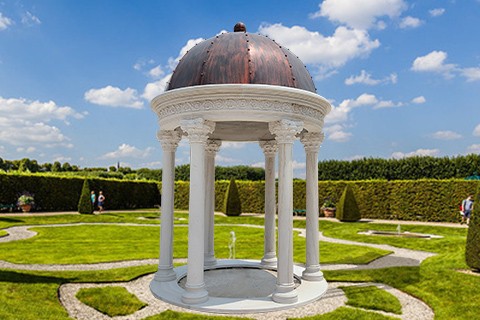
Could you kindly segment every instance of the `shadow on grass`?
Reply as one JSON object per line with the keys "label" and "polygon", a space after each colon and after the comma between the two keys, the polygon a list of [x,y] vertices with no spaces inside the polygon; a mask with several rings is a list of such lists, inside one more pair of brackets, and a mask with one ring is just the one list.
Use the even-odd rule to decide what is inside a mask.
{"label": "shadow on grass", "polygon": [[61,284],[66,282],[66,279],[56,277],[35,275],[11,271],[0,270],[0,282],[21,283],[27,283],[31,284],[40,283],[50,283]]}
{"label": "shadow on grass", "polygon": [[4,222],[17,223],[21,223],[25,222],[24,220],[11,218],[4,217],[0,217],[0,222]]}

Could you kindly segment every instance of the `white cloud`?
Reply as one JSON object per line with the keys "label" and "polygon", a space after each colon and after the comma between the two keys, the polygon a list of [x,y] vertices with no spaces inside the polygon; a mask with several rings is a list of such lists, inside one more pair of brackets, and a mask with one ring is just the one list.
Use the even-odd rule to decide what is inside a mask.
{"label": "white cloud", "polygon": [[300,26],[287,27],[280,24],[264,24],[259,27],[259,32],[274,39],[289,49],[298,56],[304,63],[311,64],[316,64],[328,67],[338,67],[355,58],[368,56],[370,52],[380,46],[379,40],[371,40],[367,32],[362,30],[354,30],[341,26],[337,28],[332,36],[324,36],[318,32],[310,31],[304,27]]}
{"label": "white cloud", "polygon": [[399,16],[407,7],[406,3],[402,0],[363,0],[360,5],[354,1],[348,0],[325,0],[319,5],[320,10],[312,15],[311,18],[321,17],[325,17],[332,21],[341,23],[357,29],[368,29],[377,26],[382,29],[385,28],[385,22],[378,19],[385,17],[394,18]]}
{"label": "white cloud", "polygon": [[7,29],[9,26],[13,24],[13,21],[7,17],[5,16],[0,12],[0,31]]}
{"label": "white cloud", "polygon": [[418,57],[415,59],[412,65],[412,70],[418,72],[434,72],[443,74],[446,78],[450,78],[453,76],[452,73],[456,69],[456,65],[452,64],[445,64],[445,60],[447,59],[447,53],[442,51],[433,51],[428,54],[424,56]]}
{"label": "white cloud", "polygon": [[445,13],[445,9],[443,8],[434,8],[436,9],[429,10],[430,15],[433,17],[437,17],[443,15]]}
{"label": "white cloud", "polygon": [[346,132],[344,126],[339,124],[338,124],[330,126],[326,126],[324,129],[324,133],[325,133],[328,140],[331,140],[335,142],[347,142],[353,134]]}
{"label": "white cloud", "polygon": [[66,147],[72,147],[67,137],[63,135],[59,129],[41,122],[36,123],[21,119],[9,119],[4,117],[0,117],[0,141],[1,141],[15,145],[21,145],[22,146],[34,144],[49,147],[61,146]]}
{"label": "white cloud", "polygon": [[142,97],[148,101],[150,101],[154,98],[160,94],[164,92],[170,79],[172,74],[170,73],[161,79],[157,81],[149,83],[145,86],[144,91]]}
{"label": "white cloud", "polygon": [[469,82],[477,81],[480,80],[480,68],[462,68],[460,72],[462,76],[464,76],[467,80]]}
{"label": "white cloud", "polygon": [[52,101],[44,102],[28,100],[23,98],[11,98],[7,99],[0,96],[0,117],[5,117],[9,119],[35,120],[45,122],[53,120],[61,120],[66,121],[69,116],[80,120],[84,115],[75,111],[73,108],[66,106],[61,107]]}
{"label": "white cloud", "polygon": [[227,142],[222,142],[221,148],[224,149],[241,149],[247,146],[247,142],[233,142],[225,141]]}
{"label": "white cloud", "polygon": [[370,85],[372,86],[384,83],[389,83],[395,84],[397,81],[397,76],[394,72],[389,76],[383,79],[373,79],[370,73],[366,72],[365,70],[361,70],[360,75],[354,76],[353,75],[346,79],[345,80],[345,84],[347,85],[360,84]]}
{"label": "white cloud", "polygon": [[426,102],[426,100],[424,96],[420,96],[413,98],[411,102],[415,104],[422,104]]}
{"label": "white cloud", "polygon": [[53,162],[58,162],[56,161],[63,163],[63,162],[67,162],[72,161],[72,158],[71,157],[59,156],[61,155],[57,156],[53,159]]}
{"label": "white cloud", "polygon": [[150,155],[151,151],[152,153],[153,148],[149,147],[143,150],[137,148],[124,143],[124,144],[120,145],[117,150],[107,153],[100,157],[100,159],[110,159],[131,158],[145,158]]}
{"label": "white cloud", "polygon": [[378,101],[378,103],[373,106],[373,109],[390,108],[396,107],[400,107],[404,105],[404,104],[400,102],[396,103],[390,100],[386,100],[384,101]]}
{"label": "white cloud", "polygon": [[31,13],[27,11],[26,13],[22,15],[22,19],[21,20],[22,24],[29,26],[41,24],[41,23],[40,19]]}
{"label": "white cloud", "polygon": [[292,161],[292,166],[293,170],[298,170],[305,169],[306,167],[306,163],[304,162],[299,162],[295,160]]}
{"label": "white cloud", "polygon": [[261,168],[265,168],[265,162],[257,162],[249,165],[252,167]]}
{"label": "white cloud", "polygon": [[104,106],[119,107],[126,107],[139,109],[143,107],[143,101],[141,101],[136,90],[131,88],[123,90],[117,87],[114,87],[109,85],[109,86],[103,88],[97,89],[91,89],[87,91],[84,95],[85,100],[91,103]]}
{"label": "white cloud", "polygon": [[72,145],[67,137],[56,127],[48,124],[49,121],[60,120],[68,124],[68,118],[82,119],[84,115],[67,106],[59,106],[53,101],[44,102],[27,100],[22,98],[13,98],[7,99],[0,97],[0,141],[14,145],[23,147],[25,152],[34,146],[41,145],[47,147],[53,147],[57,146],[68,147],[72,147]]}
{"label": "white cloud", "polygon": [[416,28],[422,25],[423,23],[423,21],[417,18],[409,16],[406,17],[401,20],[400,24],[400,28],[404,29],[409,28]]}
{"label": "white cloud", "polygon": [[28,148],[22,147],[18,147],[16,150],[17,152],[22,153],[32,153],[36,151],[36,148],[34,147],[26,147]]}
{"label": "white cloud", "polygon": [[476,154],[480,154],[480,144],[472,144],[474,145],[470,145],[467,149],[467,151],[469,154],[472,153]]}
{"label": "white cloud", "polygon": [[442,140],[454,140],[462,138],[463,137],[459,134],[455,132],[447,130],[448,131],[438,131],[432,134],[432,138]]}
{"label": "white cloud", "polygon": [[417,150],[409,153],[397,152],[392,153],[391,157],[396,159],[407,158],[405,157],[425,156],[438,156],[440,152],[438,149],[419,149]]}
{"label": "white cloud", "polygon": [[473,135],[476,136],[480,136],[480,124],[478,124],[475,128],[473,132]]}
{"label": "white cloud", "polygon": [[156,79],[159,78],[165,74],[165,72],[160,65],[157,66],[151,69],[148,73],[151,77]]}
{"label": "white cloud", "polygon": [[242,162],[238,159],[236,159],[228,157],[223,156],[219,154],[218,153],[215,157],[215,161],[219,163],[227,163],[231,164],[235,163],[239,163]]}

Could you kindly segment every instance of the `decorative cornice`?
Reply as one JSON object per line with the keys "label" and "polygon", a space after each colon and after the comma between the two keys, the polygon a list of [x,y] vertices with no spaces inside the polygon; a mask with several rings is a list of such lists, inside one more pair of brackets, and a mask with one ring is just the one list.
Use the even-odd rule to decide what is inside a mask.
{"label": "decorative cornice", "polygon": [[182,135],[178,130],[159,130],[157,133],[157,137],[161,144],[163,150],[166,151],[175,152],[178,146],[178,143],[181,141]]}
{"label": "decorative cornice", "polygon": [[197,118],[193,119],[183,120],[180,122],[180,126],[183,131],[187,133],[187,138],[190,143],[200,143],[205,144],[208,138],[208,135],[214,131],[215,127],[215,123],[210,121],[205,120],[202,118]]}
{"label": "decorative cornice", "polygon": [[263,151],[263,152],[267,157],[271,156],[275,156],[278,150],[277,142],[274,140],[270,140],[268,141],[260,141],[259,144]]}
{"label": "decorative cornice", "polygon": [[205,150],[207,154],[208,155],[213,156],[217,155],[216,154],[219,150],[222,143],[220,140],[218,140],[208,139],[206,145]]}
{"label": "decorative cornice", "polygon": [[275,138],[278,143],[286,144],[294,142],[297,134],[303,130],[303,122],[301,121],[290,120],[286,119],[281,120],[269,123],[269,128],[270,132],[276,136]]}
{"label": "decorative cornice", "polygon": [[301,142],[304,146],[306,152],[318,152],[318,150],[320,146],[324,139],[324,133],[322,132],[305,132],[301,134],[300,140]]}

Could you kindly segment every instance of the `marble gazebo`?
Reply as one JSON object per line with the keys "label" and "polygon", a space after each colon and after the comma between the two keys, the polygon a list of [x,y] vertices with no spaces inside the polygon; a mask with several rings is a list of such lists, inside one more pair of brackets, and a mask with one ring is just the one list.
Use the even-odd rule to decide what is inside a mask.
{"label": "marble gazebo", "polygon": [[[317,300],[325,293],[327,285],[319,266],[318,215],[318,151],[324,136],[322,132],[324,118],[331,108],[327,100],[317,94],[312,78],[300,59],[287,49],[265,36],[247,33],[244,25],[238,22],[233,33],[225,33],[199,43],[186,53],[176,68],[165,92],[153,99],[150,105],[158,117],[160,128],[158,135],[163,151],[163,162],[160,255],[158,270],[150,286],[152,292],[158,298],[176,305],[208,312],[228,313],[239,312],[260,312],[289,308]],[[264,255],[261,261],[243,260],[216,260],[214,252],[214,182],[215,156],[223,141],[257,141],[265,154],[265,200]],[[173,218],[175,151],[183,136],[188,140],[190,147],[190,191],[188,237],[188,262],[186,266],[173,268]],[[306,154],[307,205],[306,210],[306,265],[302,267],[293,264],[293,172],[292,165],[293,143],[298,137],[304,146]],[[278,259],[276,252],[276,234],[275,159],[278,152]]]}

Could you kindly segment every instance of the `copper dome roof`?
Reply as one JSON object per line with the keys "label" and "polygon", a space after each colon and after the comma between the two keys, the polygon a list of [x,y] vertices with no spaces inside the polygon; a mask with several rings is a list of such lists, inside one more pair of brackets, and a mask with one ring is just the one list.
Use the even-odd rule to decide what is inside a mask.
{"label": "copper dome roof", "polygon": [[187,52],[181,60],[173,73],[170,81],[166,90],[171,90],[184,87],[213,84],[263,84],[290,87],[316,92],[315,86],[309,73],[300,59],[287,49],[265,36],[247,33],[244,25],[239,23],[235,27],[235,33],[225,33],[199,43]]}

